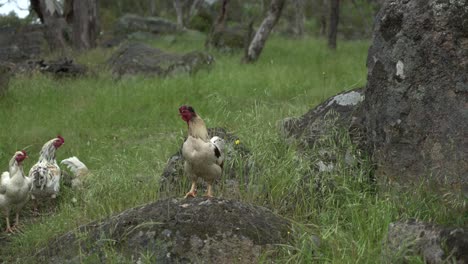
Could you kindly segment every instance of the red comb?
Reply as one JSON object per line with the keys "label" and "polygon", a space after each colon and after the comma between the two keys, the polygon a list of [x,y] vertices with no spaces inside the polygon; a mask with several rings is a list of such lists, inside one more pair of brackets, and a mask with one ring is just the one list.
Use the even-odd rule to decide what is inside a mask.
{"label": "red comb", "polygon": [[58,138],[63,142],[64,142],[64,138],[60,135],[57,135],[57,139]]}
{"label": "red comb", "polygon": [[24,156],[27,156],[27,153],[23,150],[20,151],[22,152]]}

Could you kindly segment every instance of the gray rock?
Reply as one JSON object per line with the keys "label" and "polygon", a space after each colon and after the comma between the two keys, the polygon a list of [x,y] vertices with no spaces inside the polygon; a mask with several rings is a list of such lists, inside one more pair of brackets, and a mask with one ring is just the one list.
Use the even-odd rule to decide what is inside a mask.
{"label": "gray rock", "polygon": [[208,46],[219,50],[225,52],[241,51],[247,44],[250,38],[249,30],[245,27],[237,26],[239,27],[224,27],[220,29],[215,29],[210,35],[207,42]]}
{"label": "gray rock", "polygon": [[21,63],[17,63],[12,70],[16,73],[21,73],[40,72],[45,74],[49,74],[55,77],[80,77],[86,75],[88,72],[88,68],[84,65],[75,63],[73,59],[64,57],[56,60],[29,60]]}
{"label": "gray rock", "polygon": [[265,208],[228,200],[216,199],[195,198],[181,200],[171,199],[163,200],[127,210],[108,219],[88,224],[54,239],[34,257],[36,261],[46,263],[105,263],[109,261],[106,249],[112,248],[114,254],[122,261],[136,260],[143,256],[150,256],[148,261],[155,263],[258,263],[265,251],[272,248],[274,244],[288,243],[288,233],[291,227],[291,223],[285,219],[274,214]]}
{"label": "gray rock", "polygon": [[165,19],[157,17],[142,17],[137,15],[131,14],[126,14],[120,18],[119,18],[115,26],[115,32],[121,34],[127,34],[133,32],[147,32],[155,34],[172,34],[179,33],[180,29],[178,28],[177,24]]}
{"label": "gray rock", "polygon": [[29,26],[17,27],[0,27],[0,61],[19,62],[39,57],[47,45],[43,32],[43,25],[27,25]]}
{"label": "gray rock", "polygon": [[210,68],[214,63],[214,58],[207,53],[196,51],[184,54],[183,55],[164,52],[158,49],[139,43],[132,43],[124,46],[114,53],[108,61],[108,64],[112,70],[114,76],[119,77],[126,75],[143,74],[161,76],[168,76],[183,73],[194,73],[203,68]]}
{"label": "gray rock", "polygon": [[330,135],[332,131],[338,128],[343,128],[347,130],[353,129],[355,122],[355,116],[359,107],[364,99],[362,88],[350,91],[344,92],[330,98],[323,103],[319,105],[302,116],[298,118],[287,118],[278,123],[279,129],[282,135],[287,138],[291,138],[299,141],[302,147],[309,148],[313,147],[317,139],[318,139],[326,135]]}
{"label": "gray rock", "polygon": [[461,228],[447,228],[431,224],[413,220],[395,222],[390,224],[386,243],[384,247],[383,258],[383,263],[407,263],[406,257],[417,255],[423,257],[426,263],[434,264],[445,263],[468,263],[468,230]]}
{"label": "gray rock", "polygon": [[373,156],[377,165],[376,178],[384,183],[393,182],[401,185],[410,182],[433,180],[440,184],[448,184],[458,190],[468,183],[468,110],[468,95],[466,87],[468,82],[468,0],[413,0],[391,0],[385,2],[375,21],[373,42],[368,55],[368,82],[364,93],[365,97],[359,116],[363,125],[367,148]]}

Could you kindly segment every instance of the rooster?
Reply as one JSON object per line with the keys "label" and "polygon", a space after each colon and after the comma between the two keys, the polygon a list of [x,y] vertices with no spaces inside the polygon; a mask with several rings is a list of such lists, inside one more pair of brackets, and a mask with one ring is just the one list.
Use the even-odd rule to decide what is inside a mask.
{"label": "rooster", "polygon": [[[19,213],[20,211],[28,200],[32,182],[31,178],[25,176],[22,163],[28,156],[25,151],[17,151],[9,162],[9,172],[3,172],[1,176],[0,189],[0,206],[6,218],[6,232],[12,233],[19,225]],[[11,210],[15,211],[16,215],[15,223],[12,229],[10,225],[9,216]]]}
{"label": "rooster", "polygon": [[30,169],[29,174],[33,181],[31,192],[31,197],[33,201],[34,213],[36,216],[38,213],[38,209],[37,198],[44,199],[42,198],[50,197],[54,202],[59,192],[61,174],[61,170],[56,161],[55,152],[59,148],[64,144],[64,139],[59,134],[57,137],[46,142],[42,148],[38,162]]}
{"label": "rooster", "polygon": [[185,173],[192,182],[190,191],[186,194],[185,198],[190,197],[196,197],[196,186],[198,178],[202,178],[208,185],[206,196],[209,197],[213,197],[212,192],[212,187],[214,180],[220,177],[223,169],[224,155],[224,140],[218,137],[209,138],[207,129],[203,120],[195,111],[192,106],[180,106],[179,111],[181,117],[188,125],[188,136],[182,147],[182,154],[185,160],[184,165],[184,169]]}
{"label": "rooster", "polygon": [[89,173],[87,166],[76,157],[72,157],[68,158],[61,161],[61,165],[62,164],[66,165],[73,175],[73,179],[71,181],[71,187],[74,189],[78,189],[82,188],[84,183],[85,183],[86,177]]}

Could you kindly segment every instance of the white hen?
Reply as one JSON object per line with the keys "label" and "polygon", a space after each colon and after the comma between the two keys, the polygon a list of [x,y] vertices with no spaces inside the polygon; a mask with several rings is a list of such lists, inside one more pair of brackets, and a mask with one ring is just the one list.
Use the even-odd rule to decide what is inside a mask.
{"label": "white hen", "polygon": [[68,158],[61,161],[61,164],[65,164],[72,173],[73,174],[73,178],[71,182],[72,186],[72,188],[77,189],[81,189],[86,179],[86,177],[89,173],[89,171],[86,165],[77,158],[77,157],[73,156],[73,157]]}
{"label": "white hen", "polygon": [[[6,231],[11,232],[19,226],[19,213],[28,200],[32,182],[31,178],[25,176],[23,169],[22,163],[27,157],[26,151],[17,151],[9,162],[9,172],[3,172],[1,176],[0,187],[0,208],[3,212],[6,218]],[[12,209],[16,214],[15,224],[14,224],[13,228],[10,226],[9,215]]]}

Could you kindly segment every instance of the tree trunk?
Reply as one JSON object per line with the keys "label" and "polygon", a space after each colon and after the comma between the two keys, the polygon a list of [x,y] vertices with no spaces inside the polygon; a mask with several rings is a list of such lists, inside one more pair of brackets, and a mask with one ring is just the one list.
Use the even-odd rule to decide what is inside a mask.
{"label": "tree trunk", "polygon": [[248,63],[255,62],[259,57],[261,53],[271,31],[276,24],[280,17],[286,0],[272,0],[268,13],[265,19],[264,19],[252,40],[249,46],[245,56],[243,60]]}
{"label": "tree trunk", "polygon": [[188,19],[185,21],[190,21],[191,18],[196,14],[200,4],[202,3],[202,0],[194,0],[190,8],[190,10],[188,14]]}
{"label": "tree trunk", "polygon": [[156,0],[149,0],[150,12],[150,16],[155,16],[157,15],[156,8]]}
{"label": "tree trunk", "polygon": [[96,47],[96,40],[98,36],[99,32],[98,5],[98,0],[73,0],[73,43],[75,48],[79,50],[84,50]]}
{"label": "tree trunk", "polygon": [[328,18],[327,14],[329,14],[328,1],[330,0],[323,0],[321,10],[322,10],[320,18],[320,36],[325,37],[327,34],[327,18]]}
{"label": "tree trunk", "polygon": [[304,4],[304,0],[293,0],[295,14],[294,15],[294,24],[293,31],[294,35],[299,36],[303,36],[304,32],[304,19],[305,21],[304,13],[304,9],[305,5]]}
{"label": "tree trunk", "polygon": [[183,14],[182,5],[180,1],[181,0],[173,0],[174,10],[175,8],[177,19],[177,24],[182,28],[184,27]]}
{"label": "tree trunk", "polygon": [[227,18],[227,8],[229,0],[223,0],[220,11],[217,18],[214,22],[211,28],[207,38],[205,42],[205,47],[208,48],[212,45],[213,35],[220,31],[224,30],[225,25]]}
{"label": "tree trunk", "polygon": [[330,17],[330,25],[328,37],[328,47],[333,50],[336,49],[336,42],[338,25],[339,17],[339,0],[331,0]]}
{"label": "tree trunk", "polygon": [[41,21],[45,27],[45,36],[49,45],[50,50],[55,51],[63,51],[66,46],[66,42],[64,36],[65,29],[66,27],[66,23],[62,16],[61,11],[57,3],[53,0],[31,0],[31,5],[32,9],[36,12]]}

